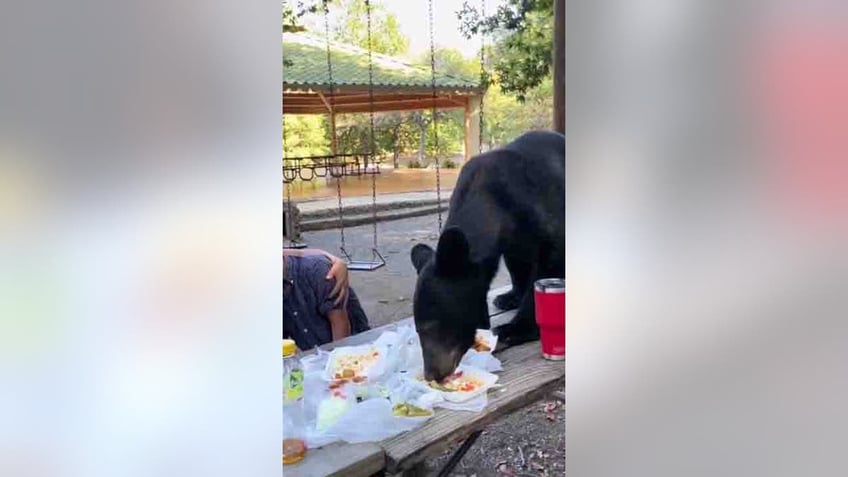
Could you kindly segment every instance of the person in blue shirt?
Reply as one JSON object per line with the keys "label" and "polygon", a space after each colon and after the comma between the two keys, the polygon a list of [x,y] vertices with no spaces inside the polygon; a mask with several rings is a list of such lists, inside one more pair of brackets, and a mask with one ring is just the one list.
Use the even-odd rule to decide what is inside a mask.
{"label": "person in blue shirt", "polygon": [[350,286],[347,267],[344,261],[322,250],[310,249],[297,250],[283,249],[283,338],[293,339],[302,351],[370,329],[367,318],[356,294]]}

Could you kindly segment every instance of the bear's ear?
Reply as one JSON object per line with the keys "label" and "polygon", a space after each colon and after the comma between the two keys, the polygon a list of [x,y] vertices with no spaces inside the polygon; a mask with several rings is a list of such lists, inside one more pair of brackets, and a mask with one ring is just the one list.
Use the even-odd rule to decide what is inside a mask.
{"label": "bear's ear", "polygon": [[459,274],[467,270],[470,264],[470,247],[464,234],[458,227],[449,227],[443,231],[438,243],[436,254],[436,265],[439,272],[445,275],[454,275]]}
{"label": "bear's ear", "polygon": [[435,252],[429,245],[418,243],[420,244],[415,245],[411,251],[411,261],[417,272],[419,273],[423,267],[431,258]]}

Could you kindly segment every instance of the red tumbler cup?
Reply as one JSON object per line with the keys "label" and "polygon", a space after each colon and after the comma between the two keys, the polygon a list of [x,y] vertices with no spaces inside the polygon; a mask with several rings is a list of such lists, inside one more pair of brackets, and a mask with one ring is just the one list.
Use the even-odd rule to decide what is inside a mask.
{"label": "red tumbler cup", "polygon": [[565,360],[565,279],[542,279],[535,282],[534,290],[536,321],[539,327],[542,352],[544,358],[551,360]]}

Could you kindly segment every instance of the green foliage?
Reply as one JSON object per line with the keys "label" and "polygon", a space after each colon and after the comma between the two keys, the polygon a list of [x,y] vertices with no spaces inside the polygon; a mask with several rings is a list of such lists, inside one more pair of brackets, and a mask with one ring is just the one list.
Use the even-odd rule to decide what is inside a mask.
{"label": "green foliage", "polygon": [[503,92],[514,94],[520,102],[525,101],[530,90],[540,85],[550,73],[552,61],[553,35],[553,0],[508,0],[498,8],[496,14],[485,17],[466,1],[457,16],[461,22],[460,30],[469,40],[478,33],[495,37],[493,68]]}
{"label": "green foliage", "polygon": [[[459,50],[448,48],[436,48],[433,55],[435,59],[436,72],[476,79],[480,74],[480,64],[478,59],[466,59]],[[429,51],[422,54],[418,60],[420,64],[427,65],[431,65],[431,54]]]}
{"label": "green foliage", "polygon": [[[373,52],[391,55],[402,55],[408,51],[409,41],[401,31],[396,16],[388,12],[384,6],[376,2],[371,2],[371,48]],[[345,14],[335,31],[335,40],[368,49],[367,9],[364,0],[344,0],[339,8]]]}
{"label": "green foliage", "polygon": [[282,20],[283,32],[300,32],[305,31],[305,27],[301,23],[302,17],[307,14],[313,14],[319,11],[322,5],[320,0],[307,1],[299,0],[295,1],[291,0],[284,0],[282,7]]}
{"label": "green foliage", "polygon": [[284,158],[316,156],[317,155],[326,155],[330,153],[330,146],[327,120],[325,116],[317,115],[283,115],[283,148]]}
{"label": "green foliage", "polygon": [[457,163],[449,159],[446,159],[442,161],[441,166],[442,167],[446,169],[453,169],[457,168]]}
{"label": "green foliage", "polygon": [[[464,113],[461,111],[442,111],[437,117],[437,128],[428,127],[427,132],[427,151],[428,155],[443,156],[462,152],[464,148]],[[436,128],[438,133],[438,149],[436,146]]]}
{"label": "green foliage", "polygon": [[410,169],[418,169],[423,168],[421,164],[418,160],[414,159],[408,162],[407,167]]}
{"label": "green foliage", "polygon": [[510,141],[527,131],[537,129],[548,129],[552,128],[553,100],[552,78],[548,76],[542,80],[539,85],[527,91],[524,102],[520,102],[516,97],[506,94],[497,82],[489,88],[484,99],[484,114],[483,129],[484,143],[490,148],[502,145]]}

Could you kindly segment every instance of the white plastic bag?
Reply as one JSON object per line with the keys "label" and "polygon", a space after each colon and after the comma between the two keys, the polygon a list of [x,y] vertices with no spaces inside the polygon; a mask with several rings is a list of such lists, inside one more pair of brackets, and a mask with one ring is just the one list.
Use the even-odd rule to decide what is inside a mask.
{"label": "white plastic bag", "polygon": [[504,370],[503,369],[501,362],[489,352],[478,352],[470,348],[467,353],[463,357],[460,362],[460,366],[468,366],[484,370],[491,373]]}
{"label": "white plastic bag", "polygon": [[400,346],[399,355],[399,362],[396,370],[402,372],[409,372],[423,367],[423,355],[419,337],[413,325],[406,325],[398,328],[398,332]]}
{"label": "white plastic bag", "polygon": [[352,443],[379,441],[412,429],[420,425],[421,421],[410,419],[400,419],[393,415],[391,401],[387,399],[370,399],[356,404],[335,423],[326,430],[325,435],[332,436],[347,442]]}
{"label": "white plastic bag", "polygon": [[[395,416],[393,406],[404,403],[432,411],[441,408],[463,411],[480,412],[489,404],[485,392],[461,402],[449,402],[442,392],[434,389],[418,379],[423,373],[423,358],[419,337],[413,325],[406,325],[384,332],[374,343],[358,346],[337,348],[331,352],[320,351],[303,359],[304,370],[305,408],[307,419],[307,445],[313,449],[339,440],[353,443],[379,441],[415,428],[433,416],[408,417]],[[367,381],[359,383],[347,382],[340,386],[332,381],[333,361],[336,356],[363,353],[378,350],[381,358],[367,369]],[[471,349],[462,359],[460,369],[472,368],[484,372],[502,370],[501,362],[489,352],[478,352]],[[492,345],[497,341],[486,341]]]}

